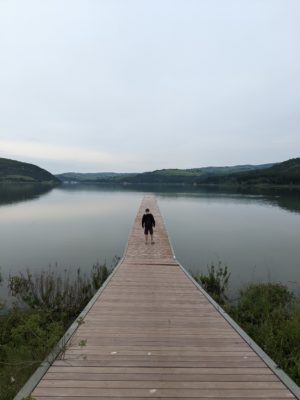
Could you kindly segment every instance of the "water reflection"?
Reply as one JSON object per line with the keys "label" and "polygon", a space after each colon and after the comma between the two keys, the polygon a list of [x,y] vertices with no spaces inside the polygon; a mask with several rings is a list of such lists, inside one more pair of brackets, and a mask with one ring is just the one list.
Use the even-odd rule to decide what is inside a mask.
{"label": "water reflection", "polygon": [[136,186],[64,185],[53,189],[40,185],[0,185],[0,263],[4,277],[28,268],[35,272],[44,269],[50,264],[57,265],[60,270],[81,268],[87,272],[96,261],[111,263],[114,257],[122,255],[136,212],[145,193],[155,193],[157,197],[177,257],[184,266],[196,272],[200,269],[205,270],[208,263],[221,261],[228,264],[232,273],[231,284],[236,290],[245,283],[255,280],[277,280],[298,288],[300,279],[300,251],[299,247],[300,201],[299,192],[294,191],[234,189],[210,187],[195,188],[190,186],[140,185]]}
{"label": "water reflection", "polygon": [[[197,187],[189,185],[153,185],[149,184],[129,185],[107,185],[85,184],[75,184],[73,185],[63,185],[54,189],[68,193],[75,193],[82,192],[86,193],[107,192],[119,192],[154,193],[163,198],[190,197],[203,197],[215,199],[219,198],[249,202],[253,201],[267,204],[279,207],[291,212],[300,213],[300,190],[285,189],[255,188],[237,187],[199,186]],[[0,205],[11,204],[36,199],[52,191],[53,187],[47,185],[23,183],[25,184],[0,184]],[[83,210],[80,205],[80,208],[67,211],[69,214],[79,212],[89,212],[87,209]]]}
{"label": "water reflection", "polygon": [[78,184],[74,185],[63,185],[59,189],[70,192],[76,192],[80,191],[89,192],[107,192],[105,191],[120,192],[153,193],[163,198],[179,198],[184,197],[188,198],[199,197],[203,197],[215,199],[221,198],[246,202],[258,202],[263,204],[267,204],[279,207],[291,212],[300,213],[300,190],[298,189],[263,188],[207,186],[177,185],[142,184],[136,185],[109,185]]}
{"label": "water reflection", "polygon": [[31,184],[27,183],[17,184],[10,184],[6,183],[4,184],[0,184],[0,205],[10,204],[34,199],[39,197],[51,191],[53,188],[52,186],[40,184]]}

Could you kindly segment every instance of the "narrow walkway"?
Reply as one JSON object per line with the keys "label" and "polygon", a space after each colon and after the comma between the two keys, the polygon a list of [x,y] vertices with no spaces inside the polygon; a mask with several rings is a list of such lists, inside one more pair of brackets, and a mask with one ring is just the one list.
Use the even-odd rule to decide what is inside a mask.
{"label": "narrow walkway", "polygon": [[[80,399],[90,400],[103,399],[115,400],[120,399],[227,399],[291,399],[295,398],[244,340],[220,314],[185,274],[175,260],[165,227],[154,197],[146,196],[143,200],[135,222],[124,259],[72,338],[62,359],[55,361],[31,395],[37,400]],[[142,215],[146,207],[150,208],[156,220],[155,239],[156,243],[145,245],[141,225]]]}

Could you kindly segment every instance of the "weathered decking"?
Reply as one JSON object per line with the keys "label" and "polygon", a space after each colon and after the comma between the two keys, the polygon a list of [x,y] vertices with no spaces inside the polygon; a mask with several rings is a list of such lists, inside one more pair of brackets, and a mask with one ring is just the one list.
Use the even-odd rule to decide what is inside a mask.
{"label": "weathered decking", "polygon": [[[125,257],[73,336],[62,359],[55,361],[31,395],[37,400],[80,399],[92,400],[99,399],[190,399],[290,399],[295,398],[292,394],[264,362],[213,306],[183,271],[174,258],[166,231],[154,197],[149,196],[144,198],[133,227]],[[141,223],[141,217],[146,207],[150,208],[156,219],[155,244],[145,246]]]}

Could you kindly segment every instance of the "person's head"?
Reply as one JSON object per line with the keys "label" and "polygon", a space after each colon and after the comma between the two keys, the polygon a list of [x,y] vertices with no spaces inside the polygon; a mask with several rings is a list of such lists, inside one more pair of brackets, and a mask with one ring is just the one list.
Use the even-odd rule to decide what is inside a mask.
{"label": "person's head", "polygon": [[147,207],[145,211],[147,213],[149,213],[150,211]]}

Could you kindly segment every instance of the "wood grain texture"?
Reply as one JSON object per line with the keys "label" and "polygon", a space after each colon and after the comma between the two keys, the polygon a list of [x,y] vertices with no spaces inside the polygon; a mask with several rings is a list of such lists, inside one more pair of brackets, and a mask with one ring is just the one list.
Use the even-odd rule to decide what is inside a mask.
{"label": "wood grain texture", "polygon": [[[125,256],[120,266],[69,342],[65,353],[55,361],[31,395],[37,400],[80,399],[90,400],[153,399],[245,399],[291,399],[295,398],[244,340],[209,302],[183,272],[175,260],[166,230],[154,196],[145,196],[136,217]],[[150,208],[156,221],[154,233],[155,244],[145,245],[141,222],[145,208]]]}

